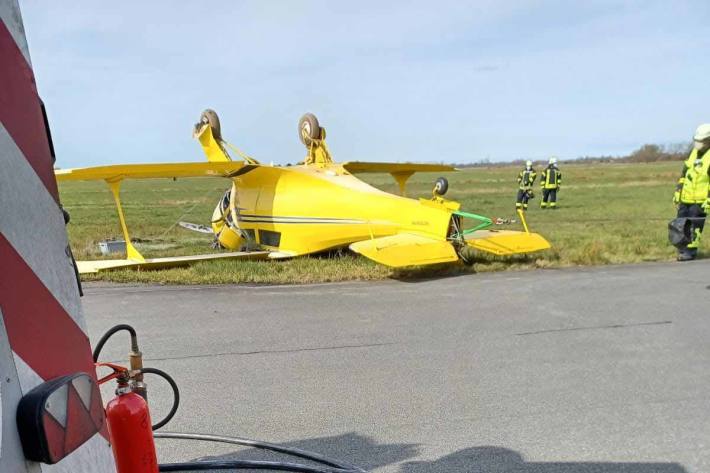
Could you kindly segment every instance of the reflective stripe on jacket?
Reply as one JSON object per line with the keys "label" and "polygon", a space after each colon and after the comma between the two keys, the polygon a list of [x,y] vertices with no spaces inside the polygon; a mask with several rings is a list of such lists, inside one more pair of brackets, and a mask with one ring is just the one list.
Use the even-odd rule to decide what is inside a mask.
{"label": "reflective stripe on jacket", "polygon": [[532,170],[523,169],[525,170],[520,171],[517,178],[517,182],[519,183],[521,189],[527,189],[532,187],[537,175],[535,171],[531,169]]}
{"label": "reflective stripe on jacket", "polygon": [[560,187],[561,181],[561,172],[555,166],[550,166],[543,171],[540,184],[545,189],[556,189]]}

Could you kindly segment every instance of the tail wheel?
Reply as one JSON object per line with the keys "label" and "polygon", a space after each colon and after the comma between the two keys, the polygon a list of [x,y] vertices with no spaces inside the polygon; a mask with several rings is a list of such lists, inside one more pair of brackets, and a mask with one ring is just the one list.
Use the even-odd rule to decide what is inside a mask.
{"label": "tail wheel", "polygon": [[208,124],[212,130],[212,134],[217,141],[222,140],[221,135],[221,128],[219,118],[217,114],[213,109],[207,109],[202,112],[200,119],[200,123],[204,124]]}
{"label": "tail wheel", "polygon": [[298,126],[299,138],[304,145],[309,146],[312,142],[312,140],[320,139],[321,129],[318,120],[314,114],[310,113],[306,113],[300,118]]}
{"label": "tail wheel", "polygon": [[434,194],[441,196],[445,195],[448,190],[448,185],[449,187],[448,181],[445,177],[440,177],[435,181],[435,185],[433,190]]}

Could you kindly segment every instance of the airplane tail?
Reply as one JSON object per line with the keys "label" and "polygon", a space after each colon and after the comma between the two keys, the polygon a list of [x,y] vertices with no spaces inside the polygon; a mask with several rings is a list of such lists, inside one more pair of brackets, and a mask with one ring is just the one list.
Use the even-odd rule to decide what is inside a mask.
{"label": "airplane tail", "polygon": [[459,259],[454,248],[449,241],[430,238],[422,235],[407,233],[400,233],[394,235],[360,241],[350,245],[350,249],[367,257],[381,264],[393,267],[400,267],[418,265],[425,265],[455,261]]}
{"label": "airplane tail", "polygon": [[550,243],[543,237],[536,233],[531,233],[527,224],[525,213],[522,209],[518,209],[517,212],[520,218],[524,231],[511,231],[489,230],[482,229],[478,230],[474,229],[470,232],[464,232],[466,244],[470,247],[500,256],[506,256],[529,253],[544,250],[551,247]]}
{"label": "airplane tail", "polygon": [[[459,255],[451,242],[411,233],[399,233],[399,234],[360,241],[348,246],[351,250],[379,263],[392,267],[419,266],[458,261]],[[534,252],[550,248],[550,244],[540,234],[515,231],[480,230],[466,236],[466,245],[475,249],[501,256],[507,256]]]}
{"label": "airplane tail", "polygon": [[549,242],[539,234],[516,231],[480,230],[466,236],[466,244],[473,248],[500,256],[506,256],[529,253],[539,251],[550,248]]}

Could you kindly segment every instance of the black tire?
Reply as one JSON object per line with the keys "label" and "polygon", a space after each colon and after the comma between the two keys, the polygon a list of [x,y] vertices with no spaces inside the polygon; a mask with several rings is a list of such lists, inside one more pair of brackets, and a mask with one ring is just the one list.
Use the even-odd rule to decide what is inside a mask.
{"label": "black tire", "polygon": [[435,194],[441,196],[445,195],[448,190],[448,185],[449,187],[448,181],[447,179],[443,177],[439,177],[435,182],[434,191]]}
{"label": "black tire", "polygon": [[321,131],[318,120],[314,114],[310,113],[306,113],[299,120],[298,128],[299,138],[304,145],[308,146],[313,142],[311,140],[320,139]]}
{"label": "black tire", "polygon": [[213,109],[207,109],[202,112],[200,119],[200,123],[209,123],[212,130],[212,134],[216,140],[222,140],[221,135],[221,128],[219,118],[217,114]]}

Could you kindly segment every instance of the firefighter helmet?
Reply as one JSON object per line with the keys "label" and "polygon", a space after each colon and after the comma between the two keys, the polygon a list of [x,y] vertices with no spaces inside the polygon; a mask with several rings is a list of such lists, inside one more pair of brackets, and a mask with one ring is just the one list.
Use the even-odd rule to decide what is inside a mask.
{"label": "firefighter helmet", "polygon": [[701,142],[710,141],[710,124],[701,124],[697,129],[694,136],[694,141]]}

